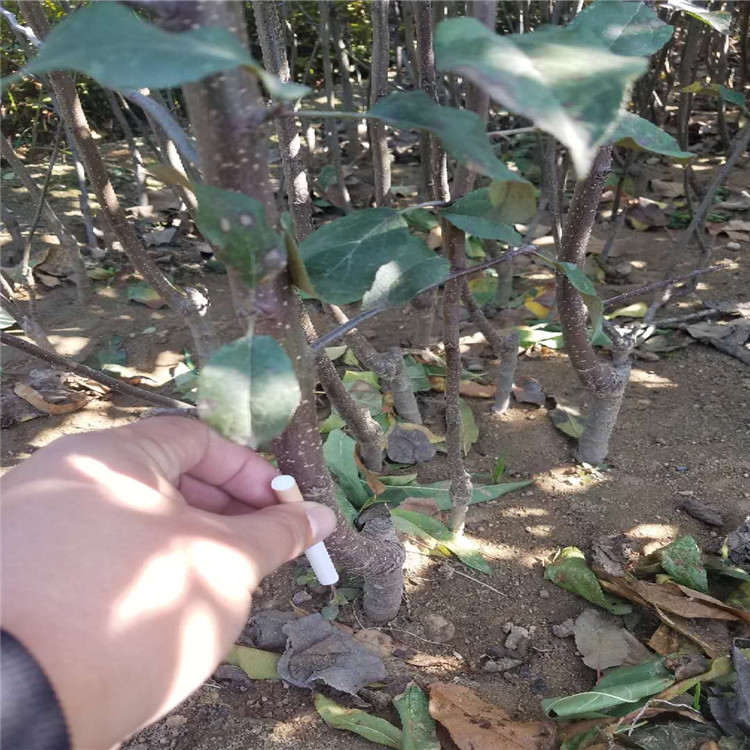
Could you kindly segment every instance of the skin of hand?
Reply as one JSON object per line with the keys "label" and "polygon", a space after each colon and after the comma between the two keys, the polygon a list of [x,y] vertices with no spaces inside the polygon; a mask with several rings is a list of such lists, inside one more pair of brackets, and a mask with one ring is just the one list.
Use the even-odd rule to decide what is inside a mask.
{"label": "skin of hand", "polygon": [[8,472],[2,482],[2,626],[24,644],[46,673],[61,703],[75,749],[88,750],[109,748],[173,708],[209,677],[229,649],[247,621],[251,596],[262,578],[332,532],[336,517],[329,508],[315,503],[279,504],[269,486],[278,471],[252,450],[230,443],[196,420],[162,416],[114,429],[61,438]]}

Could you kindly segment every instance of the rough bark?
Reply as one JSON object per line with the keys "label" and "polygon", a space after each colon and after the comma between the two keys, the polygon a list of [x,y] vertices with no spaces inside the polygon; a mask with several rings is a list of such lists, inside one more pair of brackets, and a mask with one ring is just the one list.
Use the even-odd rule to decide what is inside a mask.
{"label": "rough bark", "polygon": [[[462,453],[462,422],[459,403],[462,366],[459,347],[460,329],[460,308],[461,288],[463,279],[451,279],[445,284],[443,296],[443,309],[445,360],[446,364],[445,401],[446,436],[447,459],[450,478],[450,495],[452,506],[450,525],[454,533],[462,533],[472,491],[471,479],[464,465]],[[453,271],[460,270],[465,267],[465,255],[464,250],[465,234],[445,220],[441,220],[444,244]]]}
{"label": "rough bark", "polygon": [[0,216],[2,221],[5,226],[7,231],[11,237],[11,247],[15,256],[19,257],[23,252],[24,242],[18,222],[14,214],[10,211],[5,203],[0,203]]}
{"label": "rough bark", "polygon": [[[293,219],[298,239],[302,240],[313,231],[312,209],[307,177],[301,158],[301,143],[294,116],[284,116],[276,119],[276,127],[290,211]],[[285,48],[282,42],[282,29],[275,2],[268,2],[264,0],[254,0],[253,6],[260,44],[262,49],[264,65],[267,71],[277,76],[283,81],[289,81],[291,76]]]}
{"label": "rough bark", "polygon": [[[417,55],[417,64],[420,89],[429,95],[434,101],[438,102],[433,40],[433,26],[434,14],[432,0],[424,0],[413,5]],[[420,136],[420,158],[425,197],[431,200],[449,200],[450,194],[448,183],[446,155],[439,142],[432,134],[423,131]],[[413,337],[414,346],[420,348],[430,347],[437,303],[437,290],[433,289],[416,296],[411,304],[417,314],[417,320]]]}
{"label": "rough bark", "polygon": [[[365,578],[364,608],[367,615],[380,622],[388,621],[397,614],[403,587],[402,571],[404,548],[395,540],[382,540],[366,530],[359,534],[342,518],[335,497],[334,487],[324,459],[317,423],[314,390],[315,382],[313,357],[305,339],[298,308],[287,273],[282,273],[258,290],[258,328],[278,339],[291,359],[302,393],[301,402],[288,428],[272,445],[281,470],[295,477],[306,499],[327,504],[339,514],[339,527],[326,544],[345,568]],[[185,87],[188,110],[198,142],[207,181],[212,184],[244,192],[267,205],[269,223],[275,218],[275,205],[268,183],[265,140],[258,127],[264,116],[257,81],[248,71],[237,69]],[[247,46],[241,4],[229,2],[192,3],[183,7],[182,17],[183,27],[219,25],[234,31],[243,44]],[[391,586],[386,591],[380,591],[373,586],[387,580]]]}
{"label": "rough bark", "polygon": [[[388,93],[389,33],[388,16],[389,0],[371,0],[371,15],[373,34],[369,106],[373,106]],[[372,120],[368,122],[375,186],[375,202],[377,206],[390,206],[392,202],[390,193],[391,181],[390,158],[387,142],[385,124],[378,120]]]}
{"label": "rough bark", "polygon": [[[344,341],[352,350],[360,363],[377,374],[384,382],[384,387],[393,394],[395,411],[406,421],[422,425],[422,419],[410,379],[404,368],[403,355],[399,347],[391,347],[387,353],[378,352],[356,328],[344,335]],[[348,317],[338,306],[329,305],[325,308],[333,321],[340,325],[348,323]]]}
{"label": "rough bark", "polygon": [[[333,71],[331,59],[330,24],[330,4],[325,0],[319,0],[318,6],[320,13],[321,45],[324,73],[324,80],[327,103],[330,110],[335,110]],[[336,119],[328,119],[323,123],[326,129],[328,148],[336,173],[337,181],[344,210],[348,213],[353,210],[343,171],[341,148],[338,135]]]}
{"label": "rough bark", "polygon": [[503,339],[500,351],[500,363],[496,382],[497,386],[496,395],[493,406],[493,411],[498,414],[503,414],[508,410],[511,398],[518,358],[519,332],[515,329]]}
{"label": "rough bark", "polygon": [[[14,319],[29,338],[43,351],[54,353],[54,348],[43,329],[36,319],[31,308],[18,303],[12,288],[4,276],[0,272],[0,285],[3,289],[0,293],[0,302],[5,309]],[[11,335],[0,332],[4,336]]]}
{"label": "rough bark", "polygon": [[[126,254],[137,270],[174,311],[184,318],[193,336],[199,359],[203,360],[210,356],[214,348],[213,332],[208,313],[208,300],[196,289],[190,294],[182,293],[167,279],[148,254],[120,205],[91,132],[72,78],[69,72],[52,72],[49,77],[64,119],[68,124],[75,140],[83,164],[98,200],[103,214]],[[18,4],[27,21],[39,38],[45,37],[50,28],[43,6],[31,0],[23,0]]]}
{"label": "rough bark", "polygon": [[146,172],[141,154],[136,142],[132,129],[123,112],[113,92],[105,88],[105,94],[111,110],[123,134],[129,149],[134,166],[136,178],[136,194],[139,205],[144,206],[148,205],[148,199],[146,189]]}
{"label": "rough bark", "polygon": [[[343,105],[345,110],[352,112],[356,110],[351,82],[351,67],[348,52],[342,38],[342,32],[337,10],[334,5],[331,16],[331,37],[341,80]],[[348,154],[352,160],[357,160],[362,150],[362,145],[359,138],[359,120],[349,119],[344,123],[349,143]]]}
{"label": "rough bark", "polygon": [[[558,273],[556,277],[557,304],[567,354],[578,377],[593,399],[594,405],[587,419],[584,433],[579,441],[578,457],[582,461],[597,466],[607,455],[609,441],[627,382],[630,368],[628,350],[616,361],[617,351],[613,351],[613,363],[606,362],[597,355],[589,339],[587,327],[588,314],[581,295],[563,275]],[[596,215],[602,190],[611,165],[611,146],[600,148],[589,175],[577,184],[565,223],[558,253],[558,261],[573,263],[582,269],[585,259],[586,250]]]}

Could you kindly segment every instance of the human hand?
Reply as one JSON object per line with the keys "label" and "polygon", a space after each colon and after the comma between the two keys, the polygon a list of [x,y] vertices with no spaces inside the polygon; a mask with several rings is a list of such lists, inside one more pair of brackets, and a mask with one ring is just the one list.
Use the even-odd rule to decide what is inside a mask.
{"label": "human hand", "polygon": [[315,503],[279,505],[269,485],[278,471],[253,451],[230,443],[196,420],[161,416],[123,427],[59,439],[10,471],[2,480],[2,626],[21,641],[44,669],[60,700],[75,749],[92,750],[108,748],[173,708],[208,677],[227,652],[246,622],[252,593],[262,578],[332,532],[336,520],[332,510]]}

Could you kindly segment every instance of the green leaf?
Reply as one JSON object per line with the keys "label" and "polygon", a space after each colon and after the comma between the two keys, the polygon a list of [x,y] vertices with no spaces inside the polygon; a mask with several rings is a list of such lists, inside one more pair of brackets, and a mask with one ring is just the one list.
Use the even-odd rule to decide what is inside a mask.
{"label": "green leaf", "polygon": [[10,313],[3,308],[0,308],[0,330],[3,330],[14,327],[16,325],[16,321]]}
{"label": "green leaf", "polygon": [[744,95],[739,91],[734,91],[720,84],[697,81],[680,89],[684,92],[703,94],[721,98],[726,103],[739,107],[747,112],[747,108]]}
{"label": "green leaf", "polygon": [[254,287],[280,271],[286,263],[286,244],[283,237],[267,225],[264,205],[257,200],[243,193],[218,188],[200,183],[194,183],[192,187],[198,201],[197,223],[203,236],[217,246],[217,259],[238,270],[243,281],[250,287]]}
{"label": "green leaf", "polygon": [[592,329],[591,339],[596,338],[602,332],[603,310],[603,302],[596,293],[593,283],[579,267],[569,262],[558,262],[538,253],[534,254],[543,261],[564,275],[581,295],[582,299],[588,310],[591,321]]}
{"label": "green leaf", "polygon": [[612,143],[631,149],[648,151],[666,156],[677,161],[683,162],[694,158],[695,154],[681,150],[677,141],[671,136],[647,120],[629,112],[623,112],[612,130],[606,134],[605,142]]}
{"label": "green leaf", "polygon": [[403,750],[440,750],[441,746],[437,736],[436,723],[429,711],[429,700],[427,695],[413,682],[408,685],[404,691],[393,699],[393,703],[399,715],[403,729]]}
{"label": "green leaf", "polygon": [[554,426],[565,434],[577,440],[582,436],[586,425],[580,415],[574,413],[569,409],[559,406],[549,412],[549,416]]}
{"label": "green leaf", "polygon": [[411,381],[413,389],[415,393],[431,390],[431,385],[423,365],[408,354],[404,358],[404,368]]}
{"label": "green leaf", "polygon": [[522,176],[512,171],[496,157],[489,141],[484,122],[474,112],[438,105],[423,91],[394,92],[378,101],[368,114],[397,129],[415,128],[428,130],[440,140],[446,152],[474,171],[496,180],[522,182],[529,184]]}
{"label": "green leaf", "polygon": [[323,447],[324,456],[329,469],[334,475],[349,501],[356,507],[360,507],[369,499],[370,494],[360,479],[358,469],[354,457],[356,445],[355,441],[341,430],[334,430],[329,435]]}
{"label": "green leaf", "polygon": [[330,415],[320,424],[319,428],[320,434],[326,434],[334,430],[343,428],[347,425],[338,412],[334,409],[332,409]]}
{"label": "green leaf", "polygon": [[506,464],[504,456],[499,456],[493,469],[492,476],[493,481],[497,482],[501,479],[505,472],[506,468]]}
{"label": "green leaf", "polygon": [[528,184],[512,182],[493,181],[488,188],[488,193],[491,204],[495,207],[501,220],[511,223],[528,220],[535,215],[537,206],[535,190],[529,188]]}
{"label": "green leaf", "polygon": [[456,18],[440,22],[435,37],[436,66],[442,71],[451,70],[479,86],[497,101],[516,113],[531,119],[535,126],[549,132],[569,148],[578,176],[583,177],[589,170],[600,140],[618,117],[626,93],[634,80],[647,69],[647,61],[640,57],[628,57],[611,52],[597,35],[583,28],[545,27],[532,33],[498,36],[474,18]]}
{"label": "green leaf", "polygon": [[280,435],[289,423],[300,402],[301,391],[290,360],[281,346],[272,337],[254,335],[241,338],[220,348],[202,368],[198,383],[198,408],[201,419],[228,439],[254,449]]}
{"label": "green leaf", "polygon": [[707,9],[687,0],[668,0],[667,5],[678,10],[681,10],[691,16],[700,20],[713,28],[717,31],[725,35],[729,33],[731,22],[731,13],[724,11],[708,11]]}
{"label": "green leaf", "polygon": [[380,385],[378,377],[376,373],[372,371],[358,371],[346,370],[342,379],[342,380],[346,385],[350,385],[358,381],[364,381],[380,391]]}
{"label": "green leaf", "polygon": [[427,233],[439,223],[435,215],[429,211],[423,208],[405,208],[401,212],[409,227],[416,231]]}
{"label": "green leaf", "polygon": [[479,439],[479,430],[472,410],[468,403],[463,399],[459,397],[459,405],[461,420],[461,438],[464,455],[468,455],[472,445]]}
{"label": "green leaf", "polygon": [[249,647],[235,645],[224,659],[224,663],[240,667],[251,679],[279,679],[277,668],[281,655],[274,653]]}
{"label": "green leaf", "polygon": [[746,612],[750,612],[750,581],[743,581],[729,594],[725,600],[725,603],[731,606]]}
{"label": "green leaf", "polygon": [[689,535],[684,535],[656,552],[660,559],[662,568],[668,573],[679,583],[687,587],[703,593],[708,593],[707,574],[701,560],[701,552],[695,540]]}
{"label": "green leaf", "polygon": [[631,611],[632,607],[628,603],[610,596],[605,596],[594,574],[587,565],[583,554],[577,547],[566,547],[546,566],[545,577],[561,588],[570,592],[578,594],[590,602],[615,614],[624,614]]}
{"label": "green leaf", "polygon": [[733,565],[728,559],[714,558],[709,558],[703,563],[706,570],[717,574],[738,579],[745,581],[750,581],[750,574],[738,566]]}
{"label": "green leaf", "polygon": [[549,330],[544,326],[548,325],[543,323],[538,326],[521,326],[516,329],[519,331],[519,346],[524,347],[529,347],[536,343],[540,343],[546,347],[553,349],[559,349],[563,347],[562,334],[560,331]]}
{"label": "green leaf", "polygon": [[123,337],[114,334],[108,341],[96,350],[83,361],[85,365],[113,374],[121,374],[123,367],[127,360],[127,352],[122,346]]}
{"label": "green leaf", "polygon": [[[514,216],[509,216],[502,206],[498,207],[491,202],[489,188],[482,188],[468,193],[440,212],[443,217],[460,229],[474,236],[486,239],[498,240],[511,245],[518,245],[523,238],[505,221],[513,223],[524,221],[529,218],[528,209],[521,207]],[[533,186],[529,185],[531,213],[535,213],[536,208],[535,203]],[[512,183],[495,183],[506,188]]]}
{"label": "green leaf", "polygon": [[105,87],[118,89],[167,88],[197,81],[212,74],[242,66],[250,68],[260,79],[273,98],[295,99],[305,95],[310,89],[301,85],[283,83],[276,77],[267,73],[244,49],[236,36],[224,28],[213,26],[177,33],[168,32],[142,20],[122,4],[111,2],[93,3],[70,14],[48,34],[37,55],[22,69],[21,74],[40,74],[56,70],[71,69],[89,75]]}
{"label": "green leaf", "polygon": [[[428,485],[410,484],[403,486],[390,486],[378,496],[378,501],[396,505],[409,497],[425,497],[434,498],[440,510],[451,510],[451,505],[449,488],[451,483],[448,479]],[[487,485],[473,485],[471,505],[496,499],[504,495],[532,484],[534,480],[524,480],[524,481]],[[383,482],[389,486],[394,482],[385,482],[386,477],[382,477]],[[390,477],[391,481],[397,477]]]}
{"label": "green leaf", "polygon": [[481,572],[492,575],[492,569],[472,542],[464,536],[457,536],[437,519],[421,513],[395,508],[390,511],[393,518],[394,527],[400,532],[439,542],[447,548],[466,565]]}
{"label": "green leaf", "polygon": [[[317,295],[324,301],[336,304],[350,303],[361,299],[373,284],[380,267],[398,258],[398,268],[406,268],[426,259],[424,243],[411,235],[402,216],[391,208],[377,208],[357,211],[322,226],[306,238],[299,246],[299,254]],[[382,294],[387,302],[391,295],[400,296],[387,284]],[[391,279],[391,285],[397,284],[398,279]],[[377,292],[373,291],[370,298],[371,302]]]}
{"label": "green leaf", "polygon": [[132,301],[138,302],[154,309],[158,309],[166,304],[164,300],[159,295],[146,281],[142,281],[135,284],[132,284],[127,287],[127,298]]}
{"label": "green leaf", "polygon": [[380,481],[387,486],[391,486],[398,487],[408,485],[418,478],[418,473],[411,473],[409,474],[400,475],[382,476],[379,477]]}
{"label": "green leaf", "polygon": [[345,492],[339,485],[334,482],[335,499],[342,514],[349,524],[350,526],[354,527],[359,512],[348,499]]}
{"label": "green leaf", "polygon": [[498,282],[497,276],[485,274],[477,278],[471,279],[468,283],[470,289],[473,297],[477,304],[482,307],[494,299]]}
{"label": "green leaf", "polygon": [[643,698],[659,693],[675,682],[674,676],[665,668],[663,657],[634,667],[620,667],[613,670],[603,677],[591,691],[563,697],[542,700],[542,707],[546,715],[558,719],[570,720],[577,718],[595,718],[608,715],[604,712],[625,704],[634,704]]}
{"label": "green leaf", "polygon": [[399,750],[402,746],[402,731],[383,719],[371,715],[359,709],[346,708],[319,693],[315,697],[315,707],[319,714],[326,724],[334,728],[350,731],[378,744]]}
{"label": "green leaf", "polygon": [[652,55],[671,39],[674,30],[672,26],[662,22],[654,11],[643,3],[625,2],[618,0],[597,0],[579,13],[568,27],[598,35],[612,52],[619,55],[644,57]]}
{"label": "green leaf", "polygon": [[362,298],[362,309],[399,307],[427,288],[443,281],[449,272],[449,262],[444,258],[439,257],[419,238],[409,235],[405,241],[406,247],[402,248],[393,260],[389,260],[377,269],[372,285]]}

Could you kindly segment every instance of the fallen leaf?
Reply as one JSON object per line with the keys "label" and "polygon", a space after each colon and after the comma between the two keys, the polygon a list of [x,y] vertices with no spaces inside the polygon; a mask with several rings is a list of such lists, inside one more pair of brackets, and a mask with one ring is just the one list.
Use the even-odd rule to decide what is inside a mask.
{"label": "fallen leaf", "polygon": [[677,581],[691,588],[704,593],[708,592],[707,575],[701,561],[701,552],[695,540],[690,535],[684,535],[656,552],[665,571],[671,575]]}
{"label": "fallen leaf", "polygon": [[690,721],[679,722],[673,721],[665,724],[647,724],[629,734],[629,739],[641,750],[698,750],[699,745],[707,740],[720,739],[721,733],[715,726],[706,726]]}
{"label": "fallen leaf", "polygon": [[159,296],[157,292],[144,281],[142,281],[136,284],[129,285],[127,289],[127,298],[131,300],[147,306],[154,309],[158,309],[166,305],[166,302]]}
{"label": "fallen leaf", "polygon": [[683,182],[673,181],[665,181],[657,179],[651,179],[650,183],[652,188],[658,195],[669,198],[680,197],[685,195],[685,191]]}
{"label": "fallen leaf", "polygon": [[441,509],[434,498],[424,497],[408,497],[397,506],[401,509],[425,514],[431,516],[437,516],[441,513]]}
{"label": "fallen leaf", "polygon": [[429,700],[427,696],[415,683],[411,682],[404,691],[393,699],[393,703],[400,717],[403,729],[403,750],[440,750],[441,746],[437,736],[435,721],[429,711]]}
{"label": "fallen leaf", "polygon": [[616,309],[604,317],[608,320],[617,317],[644,317],[648,309],[648,304],[645,302],[637,302],[626,306]]}
{"label": "fallen leaf", "polygon": [[225,663],[240,667],[251,679],[279,679],[277,668],[281,657],[277,654],[271,652],[249,647],[235,645],[224,659]]}
{"label": "fallen leaf", "polygon": [[173,239],[177,231],[177,227],[169,227],[163,229],[153,230],[144,234],[143,239],[146,247],[169,245]]}
{"label": "fallen leaf", "polygon": [[[437,435],[428,428],[426,426],[407,422],[398,422],[398,428],[406,430],[413,430],[423,432],[432,444],[438,444],[445,441],[445,437]],[[391,481],[397,479],[397,477],[391,477]],[[396,483],[392,481],[386,483],[390,484]]]}
{"label": "fallen leaf", "polygon": [[27,401],[17,396],[10,387],[3,387],[0,391],[0,429],[6,429],[13,426],[42,416],[44,414],[36,409]]}
{"label": "fallen leaf", "polygon": [[393,648],[393,639],[387,634],[375,629],[357,630],[353,636],[355,640],[363,645],[381,658],[386,658],[391,655]]}
{"label": "fallen leaf", "polygon": [[355,708],[347,708],[318,693],[315,697],[315,707],[321,717],[326,724],[334,728],[350,731],[375,743],[400,750],[402,746],[402,731],[385,720]]}
{"label": "fallen leaf", "polygon": [[[473,398],[494,398],[496,391],[496,385],[483,385],[471,380],[461,380],[459,387],[459,391],[460,395]],[[437,376],[430,376],[429,379],[432,390],[443,393],[445,390],[445,378]]]}
{"label": "fallen leaf", "polygon": [[386,487],[380,479],[379,475],[369,470],[362,461],[359,455],[359,445],[354,454],[354,459],[360,473],[364,476],[365,480],[375,496],[380,494],[385,491]]}
{"label": "fallen leaf", "polygon": [[110,279],[114,276],[116,272],[114,269],[99,267],[98,266],[87,270],[87,276],[93,280],[106,280]]}
{"label": "fallen leaf", "polygon": [[750,232],[750,221],[736,219],[721,223],[708,223],[707,226],[708,230],[711,235],[716,235],[721,233],[740,232]]}
{"label": "fallen leaf", "polygon": [[579,439],[584,432],[585,424],[582,418],[570,408],[558,405],[556,408],[548,412],[548,414],[554,426],[567,435],[575,439]]}
{"label": "fallen leaf", "polygon": [[519,375],[515,380],[512,390],[514,398],[519,402],[524,403],[530,403],[542,406],[545,404],[546,396],[539,382],[536,378],[526,375]]}
{"label": "fallen leaf", "polygon": [[556,745],[556,726],[549,721],[527,722],[514,722],[502,708],[484,701],[468,688],[457,684],[437,682],[430,685],[430,701],[429,708],[431,716],[448,729],[452,739],[461,750],[552,750]]}
{"label": "fallen leaf", "polygon": [[633,635],[594,609],[588,608],[576,619],[574,632],[577,649],[582,655],[584,664],[598,672],[613,666],[641,664],[653,655]]}
{"label": "fallen leaf", "polygon": [[593,557],[592,567],[594,571],[601,571],[610,576],[617,577],[624,577],[629,561],[637,555],[632,544],[626,536],[621,534],[617,536],[599,536],[592,545]]}
{"label": "fallen leaf", "polygon": [[624,602],[605,597],[596,576],[588,567],[583,553],[577,547],[566,547],[546,566],[545,577],[561,588],[581,596],[592,603],[615,614],[623,614],[631,610],[630,605]]}
{"label": "fallen leaf", "polygon": [[462,447],[464,455],[468,455],[472,445],[479,439],[479,428],[477,424],[471,407],[463,399],[459,398],[459,405],[461,420],[461,437]]}
{"label": "fallen leaf", "polygon": [[17,383],[14,388],[14,393],[40,411],[47,414],[54,415],[66,414],[80,410],[88,403],[89,399],[81,394],[72,392],[68,392],[72,401],[65,403],[53,403],[45,399],[43,395],[27,384],[23,383]]}
{"label": "fallen leaf", "polygon": [[258,649],[281,651],[286,647],[287,637],[283,631],[283,627],[297,618],[293,612],[270,609],[261,611],[250,620],[249,634],[252,642]]}
{"label": "fallen leaf", "polygon": [[382,660],[370,650],[325,620],[318,614],[312,614],[283,626],[283,632],[288,636],[288,646],[278,665],[279,676],[296,687],[313,687],[320,681],[337,690],[354,695],[368,683],[383,681],[386,677],[386,671]]}
{"label": "fallen leaf", "polygon": [[648,646],[657,653],[663,656],[670,654],[682,652],[699,652],[698,646],[662,622],[648,641]]}
{"label": "fallen leaf", "polygon": [[728,557],[736,564],[750,569],[750,522],[749,520],[729,534],[726,541],[727,553]]}
{"label": "fallen leaf", "polygon": [[712,526],[723,526],[724,522],[723,515],[716,509],[694,498],[688,498],[678,505],[679,508],[692,517],[705,523]]}
{"label": "fallen leaf", "polygon": [[35,278],[48,288],[54,288],[61,285],[60,279],[54,276],[37,271],[35,274]]}
{"label": "fallen leaf", "polygon": [[632,227],[638,231],[645,231],[650,228],[667,226],[669,219],[660,206],[655,202],[642,197],[638,199],[638,204],[628,209],[626,216]]}
{"label": "fallen leaf", "polygon": [[431,460],[436,455],[436,449],[424,432],[417,430],[404,430],[400,425],[396,425],[387,435],[387,453],[390,460],[398,463],[411,465]]}

